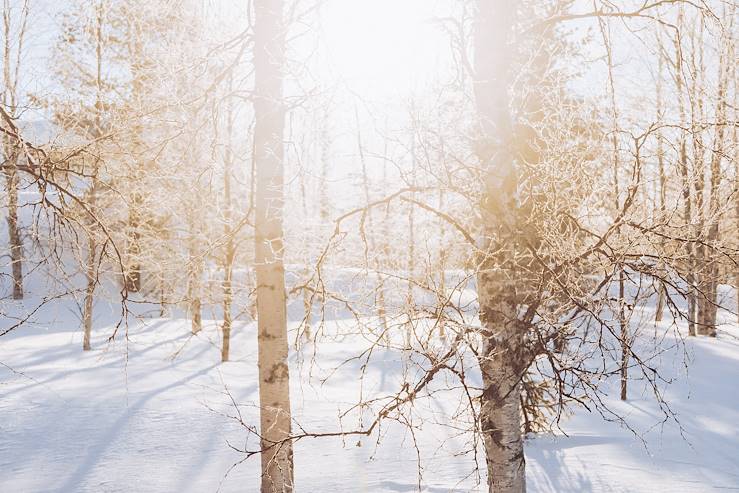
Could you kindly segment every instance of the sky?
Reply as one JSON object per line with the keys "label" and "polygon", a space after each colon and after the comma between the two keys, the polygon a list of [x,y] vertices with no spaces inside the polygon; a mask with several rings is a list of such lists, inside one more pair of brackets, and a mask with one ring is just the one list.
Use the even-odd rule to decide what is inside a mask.
{"label": "sky", "polygon": [[325,36],[327,53],[334,71],[352,89],[370,99],[406,95],[426,88],[449,63],[449,43],[446,35],[440,28],[436,19],[444,15],[449,15],[450,1],[422,0],[372,0],[328,0],[322,11],[322,29]]}
{"label": "sky", "polygon": [[[402,126],[406,123],[411,99],[422,100],[433,93],[451,74],[452,61],[449,34],[442,29],[439,19],[453,15],[459,0],[324,0],[310,28],[317,36],[303,36],[296,41],[296,58],[309,55],[314,58],[316,83],[337,92],[337,114],[331,115],[337,128],[336,145],[346,147],[356,144],[355,128],[360,122],[364,128],[365,146],[377,149],[381,138],[376,127]],[[48,70],[60,28],[59,12],[74,4],[68,0],[30,0],[32,13],[24,67],[23,91],[41,95],[55,88]],[[648,83],[654,68],[628,58],[644,49],[643,42],[634,36],[619,36],[623,45],[616,53],[617,70],[632,71],[632,76],[618,79],[635,81],[635,85],[621,89],[622,97],[640,97],[633,92]],[[214,39],[223,34],[218,27],[227,24],[234,30],[246,19],[243,13],[246,2],[241,0],[191,0],[202,3],[213,24]],[[596,61],[581,78],[573,83],[575,90],[584,94],[604,94],[604,64]],[[573,28],[581,31],[595,26],[594,22],[583,21],[571,24]],[[44,119],[43,114],[37,112],[27,115],[28,120]],[[594,61],[603,55],[601,48],[591,53]],[[617,27],[613,35],[625,33]],[[359,122],[354,115],[358,107]]]}

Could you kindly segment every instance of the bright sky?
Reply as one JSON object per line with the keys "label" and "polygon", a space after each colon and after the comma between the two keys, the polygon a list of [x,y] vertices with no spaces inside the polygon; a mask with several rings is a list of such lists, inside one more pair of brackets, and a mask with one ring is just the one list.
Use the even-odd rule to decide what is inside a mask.
{"label": "bright sky", "polygon": [[322,11],[322,28],[331,69],[354,91],[370,99],[380,98],[385,99],[389,96],[406,96],[416,90],[422,90],[436,77],[448,61],[449,44],[448,37],[440,28],[435,18],[448,14],[450,2],[433,0],[328,0]]}

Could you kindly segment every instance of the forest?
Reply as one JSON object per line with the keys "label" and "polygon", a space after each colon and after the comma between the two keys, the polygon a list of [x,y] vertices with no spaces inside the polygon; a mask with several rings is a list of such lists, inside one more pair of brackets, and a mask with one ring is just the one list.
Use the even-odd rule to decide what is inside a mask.
{"label": "forest", "polygon": [[739,130],[737,0],[2,0],[0,249],[0,493],[83,492],[425,492],[739,492]]}

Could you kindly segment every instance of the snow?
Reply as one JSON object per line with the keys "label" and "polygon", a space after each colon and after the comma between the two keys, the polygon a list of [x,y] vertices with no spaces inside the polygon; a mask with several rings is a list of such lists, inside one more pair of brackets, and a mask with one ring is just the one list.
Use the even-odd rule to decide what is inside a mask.
{"label": "snow", "polygon": [[608,403],[625,415],[630,426],[643,433],[644,443],[615,423],[606,422],[599,416],[580,411],[563,425],[569,437],[542,437],[530,442],[527,450],[528,479],[533,491],[550,492],[566,491],[651,492],[673,491],[678,492],[739,491],[739,397],[736,392],[736,384],[739,380],[739,342],[731,338],[708,339],[700,338],[686,341],[691,358],[686,375],[680,358],[667,363],[678,380],[669,386],[665,398],[676,413],[684,434],[674,422],[660,423],[664,418],[651,395],[636,396],[624,404],[617,401]]}
{"label": "snow", "polygon": [[[232,340],[233,362],[220,364],[218,321],[207,321],[203,332],[192,338],[185,319],[147,319],[131,323],[126,339],[122,329],[112,344],[106,340],[112,332],[113,313],[97,316],[92,352],[82,352],[79,325],[66,301],[60,300],[39,310],[33,322],[0,338],[0,492],[214,492],[259,491],[259,456],[248,459],[228,446],[254,448],[257,441],[236,420],[229,392],[247,424],[258,424],[255,324],[238,323]],[[582,408],[561,422],[563,433],[529,438],[526,444],[528,490],[532,492],[566,492],[739,491],[739,392],[739,329],[726,323],[718,339],[696,338],[686,339],[687,365],[681,348],[661,355],[661,370],[675,382],[665,388],[665,395],[681,424],[665,420],[652,396],[634,381],[629,402],[619,403],[615,390],[607,404],[623,413],[637,434]],[[460,406],[459,395],[446,393],[418,402],[416,412],[427,419],[413,431],[393,421],[382,426],[379,438],[306,438],[295,445],[297,491],[403,492],[420,490],[428,492],[484,491],[475,475],[472,455],[457,455],[469,447],[470,437],[438,423]],[[361,362],[353,361],[334,372],[330,370],[358,352],[351,339],[304,347],[302,353],[291,353],[292,396],[295,419],[309,431],[338,431],[338,414],[357,402]],[[402,353],[386,351],[368,369],[363,383],[366,395],[395,391],[402,380]],[[20,312],[34,305],[31,299],[16,306],[4,301],[4,310]],[[357,428],[355,413],[342,421],[344,429]],[[415,436],[423,470],[419,481]]]}

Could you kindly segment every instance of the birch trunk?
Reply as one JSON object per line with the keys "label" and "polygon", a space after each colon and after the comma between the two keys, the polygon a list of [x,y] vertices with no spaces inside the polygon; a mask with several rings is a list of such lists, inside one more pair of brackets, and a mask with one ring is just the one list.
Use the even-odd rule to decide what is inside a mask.
{"label": "birch trunk", "polygon": [[138,212],[141,203],[140,194],[135,193],[129,213],[128,222],[128,227],[130,234],[129,241],[127,247],[127,256],[129,260],[126,282],[126,289],[130,292],[139,292],[141,289],[141,268],[139,259],[141,254],[140,245],[140,216]]}
{"label": "birch trunk", "polygon": [[[96,225],[93,218],[89,218],[90,228],[88,232],[88,242],[85,275],[86,273],[86,282],[85,297],[83,307],[83,351],[91,350],[90,342],[93,320],[94,298],[98,277],[97,254],[98,247],[94,232]],[[103,57],[103,39],[104,3],[100,0],[95,8],[95,29],[96,93],[93,135],[97,139],[102,133],[102,122],[100,112],[102,105],[102,95],[103,81],[102,77]],[[100,170],[100,162],[96,159],[93,166],[92,175],[92,180],[87,199],[89,209],[93,214],[97,214],[98,175]]]}
{"label": "birch trunk", "polygon": [[[415,310],[414,287],[416,266],[415,235],[415,208],[414,204],[409,204],[408,219],[408,233],[407,286],[406,305],[408,316],[408,322],[405,328],[404,334],[405,340],[405,346],[408,350],[412,347],[413,329],[413,321],[415,317]],[[415,146],[415,134],[411,146],[412,159],[411,182],[412,186],[416,186],[417,165]],[[412,192],[411,196],[414,200],[416,195]]]}
{"label": "birch trunk", "polygon": [[624,311],[625,295],[625,275],[623,267],[620,266],[618,287],[619,285],[619,322],[621,333],[621,353],[620,376],[620,399],[623,401],[627,400],[628,395],[628,369],[630,357],[630,333],[628,323],[626,319]]}
{"label": "birch trunk", "polygon": [[132,189],[128,204],[126,258],[127,270],[124,281],[126,290],[130,292],[141,292],[141,231],[143,223],[144,201],[142,190],[146,167],[142,153],[144,146],[143,142],[144,132],[141,120],[145,105],[144,101],[145,89],[144,81],[145,75],[145,50],[143,44],[142,24],[135,18],[131,18],[129,22],[131,68],[131,95],[133,107],[132,147],[133,151],[130,159],[134,161],[131,171],[131,183]]}
{"label": "birch trunk", "polygon": [[226,165],[224,172],[224,198],[226,203],[224,216],[226,240],[224,260],[224,278],[222,286],[223,292],[223,324],[222,329],[223,337],[221,358],[223,363],[229,360],[232,323],[232,317],[231,312],[233,296],[232,282],[234,261],[235,257],[235,244],[233,236],[232,224],[231,191],[231,152],[229,148],[227,152]]}
{"label": "birch trunk", "polygon": [[[15,145],[9,138],[3,138],[5,163],[3,167],[6,180],[8,203],[7,225],[13,284],[13,299],[23,299],[22,241],[18,221],[18,183],[17,162],[19,155]],[[28,2],[24,1],[20,9],[18,22],[20,26],[15,36],[17,43],[15,54],[11,42],[13,34],[13,25],[15,21],[10,3],[6,0],[3,5],[3,33],[4,37],[3,54],[3,78],[2,103],[6,111],[11,115],[15,116],[17,101],[17,86],[28,17]]]}
{"label": "birch trunk", "polygon": [[[83,307],[83,351],[87,351],[91,349],[91,335],[93,320],[94,297],[98,275],[97,255],[98,247],[93,228],[96,226],[92,218],[89,219],[90,229],[87,234],[88,238],[86,265],[85,267],[86,285],[84,302]],[[97,202],[97,178],[99,165],[96,161],[93,171],[93,175],[92,184],[87,197],[89,210],[96,214]],[[99,129],[99,120],[97,126]]]}
{"label": "birch trunk", "polygon": [[[679,159],[678,166],[682,182],[683,218],[686,228],[692,228],[692,196],[690,182],[690,175],[688,167],[686,135],[681,130],[679,144]],[[692,244],[689,240],[685,245],[686,262],[684,267],[686,275],[688,312],[687,319],[689,336],[697,336],[695,315],[696,309],[694,262],[694,250]],[[675,60],[676,82],[676,88],[678,103],[679,120],[687,125],[684,97],[683,92],[684,88],[683,53],[679,36],[675,36],[674,42],[676,56]],[[680,4],[678,8],[678,15],[677,24],[680,29],[683,25],[683,8]]]}
{"label": "birch trunk", "polygon": [[13,283],[13,299],[23,299],[24,294],[23,287],[22,256],[22,243],[18,221],[18,177],[16,165],[17,155],[13,149],[6,153],[8,157],[5,169],[8,203],[8,210],[7,221]]}
{"label": "birch trunk", "polygon": [[700,17],[697,41],[692,37],[693,73],[691,91],[693,95],[691,107],[691,129],[696,177],[694,181],[696,214],[696,229],[699,242],[695,250],[694,269],[696,273],[696,316],[697,334],[702,335],[710,335],[710,304],[707,296],[710,290],[710,275],[705,242],[707,238],[707,220],[705,195],[706,179],[705,146],[703,142],[701,126],[705,117],[704,85],[706,80],[703,48],[704,38],[704,20]]}
{"label": "birch trunk", "polygon": [[[447,254],[446,249],[441,248],[439,252],[439,263],[438,267],[439,273],[439,278],[438,291],[440,294],[440,312],[438,320],[438,326],[439,334],[442,339],[446,339],[446,331],[444,310],[446,307],[446,261]],[[446,224],[441,218],[439,221],[439,241],[441,245],[445,245],[445,230]],[[439,210],[444,210],[444,197],[443,188],[439,188],[438,202]]]}
{"label": "birch trunk", "polygon": [[[708,227],[707,232],[707,242],[710,248],[706,251],[707,288],[705,306],[705,333],[712,337],[716,337],[717,333],[718,287],[720,273],[714,249],[719,241],[720,199],[719,195],[721,182],[721,164],[725,146],[725,131],[726,125],[719,123],[714,128],[714,139],[710,167],[710,187]],[[716,122],[725,122],[727,115],[727,104],[726,95],[728,84],[728,76],[727,57],[731,55],[733,51],[725,34],[721,36],[722,44],[719,55],[718,78],[718,89],[716,115]]]}
{"label": "birch trunk", "polygon": [[283,258],[284,154],[283,140],[285,117],[283,98],[283,68],[285,53],[285,38],[282,0],[254,0],[255,22],[254,48],[255,82],[254,108],[255,112],[254,155],[256,170],[256,218],[255,239],[258,329],[258,352],[262,475],[261,493],[293,492],[293,467],[291,431],[285,279]]}
{"label": "birch trunk", "polygon": [[225,151],[224,160],[224,231],[226,242],[223,261],[224,273],[224,278],[222,286],[223,292],[223,322],[222,331],[223,339],[222,344],[221,359],[223,363],[229,361],[232,323],[232,316],[231,312],[233,297],[233,271],[236,252],[233,225],[233,213],[231,191],[231,181],[233,169],[233,152],[232,147],[233,113],[229,110],[227,117],[227,126],[228,144]]}
{"label": "birch trunk", "polygon": [[[385,293],[385,276],[380,272],[381,268],[381,257],[377,255],[378,250],[375,238],[374,226],[372,210],[368,210],[366,221],[366,240],[368,248],[366,251],[370,252],[372,256],[372,260],[366,259],[367,263],[371,265],[374,271],[376,287],[376,300],[377,314],[383,339],[388,343],[390,342],[387,315]],[[361,124],[357,108],[355,106],[355,119],[357,126],[357,141],[362,173],[362,186],[364,197],[365,204],[371,203],[372,197],[367,165],[365,157],[361,131]],[[380,235],[384,237],[380,240],[383,247],[386,242],[386,236]],[[384,248],[379,248],[380,253],[384,254]]]}
{"label": "birch trunk", "polygon": [[86,280],[87,280],[83,310],[83,351],[91,350],[91,344],[90,344],[93,316],[93,307],[96,277],[96,256],[97,246],[91,232],[88,237],[88,246],[86,272]]}
{"label": "birch trunk", "polygon": [[[312,339],[312,302],[313,300],[311,291],[307,289],[302,289],[303,306],[304,314],[302,324],[302,332],[301,337],[308,342]],[[299,180],[301,199],[303,217],[307,221],[310,216],[308,205],[308,196],[306,184],[306,175],[302,171],[299,175]],[[301,271],[301,277],[307,280],[310,276],[309,262],[308,257],[303,260],[304,265]]]}
{"label": "birch trunk", "polygon": [[482,329],[482,350],[479,357],[483,386],[480,413],[480,427],[485,447],[489,492],[525,492],[525,468],[520,403],[523,351],[523,333],[517,319],[516,286],[512,280],[516,198],[518,182],[516,165],[511,152],[512,131],[508,82],[510,74],[510,38],[514,26],[516,2],[512,0],[477,0],[477,16],[474,33],[475,78],[474,83],[475,101],[481,129],[481,141],[477,154],[484,169],[484,187],[481,205],[483,221],[479,247],[486,254],[481,261],[477,281]]}
{"label": "birch trunk", "polygon": [[[660,221],[664,221],[666,217],[666,179],[664,157],[664,135],[660,128],[657,135],[658,184],[659,188],[658,193]],[[657,96],[657,121],[661,123],[664,119],[662,89],[662,81],[664,73],[664,49],[662,49],[661,30],[658,34],[658,43],[660,48],[658,64],[658,75],[656,88]],[[659,322],[663,319],[666,297],[666,288],[664,282],[658,282],[657,295],[658,299],[655,314],[655,322]],[[668,275],[666,268],[665,262],[660,262],[660,269],[665,277]],[[665,240],[660,240],[660,256],[664,255],[665,247]]]}
{"label": "birch trunk", "polygon": [[191,333],[196,334],[200,332],[202,328],[202,321],[201,312],[202,304],[201,300],[202,278],[203,269],[202,266],[203,258],[198,246],[196,219],[193,215],[193,208],[191,208],[187,215],[188,221],[188,240],[189,248],[188,291],[187,295],[188,311],[189,318],[191,319]]}
{"label": "birch trunk", "polygon": [[[612,115],[612,134],[611,141],[612,147],[613,171],[614,211],[621,211],[619,171],[621,167],[619,144],[618,136],[619,132],[619,120],[618,107],[616,101],[616,93],[614,73],[614,64],[610,36],[610,31],[604,20],[598,19],[600,30],[606,50],[606,54],[608,73],[608,92],[610,100]],[[624,306],[625,302],[625,274],[623,264],[616,259],[618,263],[614,266],[618,273],[618,319],[621,351],[620,364],[620,400],[627,400],[628,372],[628,365],[630,357],[630,334],[628,324],[625,318]]]}

